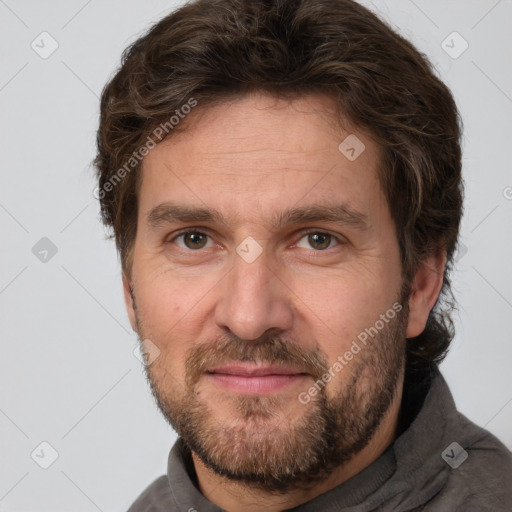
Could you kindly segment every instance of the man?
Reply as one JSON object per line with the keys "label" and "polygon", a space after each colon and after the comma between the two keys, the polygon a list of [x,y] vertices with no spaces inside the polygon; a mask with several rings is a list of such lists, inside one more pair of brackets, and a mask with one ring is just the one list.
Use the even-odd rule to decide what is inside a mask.
{"label": "man", "polygon": [[450,272],[462,211],[461,157],[458,113],[451,94],[418,51],[365,8],[350,0],[197,0],[167,16],[125,52],[122,66],[103,91],[96,163],[103,220],[113,230],[121,258],[127,311],[145,352],[147,375],[161,411],[180,436],[169,456],[168,472],[146,489],[129,511],[226,511],[512,510],[512,456],[496,438],[459,414],[438,368],[454,335],[450,317]]}

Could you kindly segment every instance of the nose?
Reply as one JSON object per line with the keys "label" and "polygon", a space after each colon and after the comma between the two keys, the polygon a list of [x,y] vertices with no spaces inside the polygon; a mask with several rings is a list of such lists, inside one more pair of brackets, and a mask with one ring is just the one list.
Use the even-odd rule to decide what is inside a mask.
{"label": "nose", "polygon": [[292,327],[293,319],[292,295],[290,291],[277,275],[277,271],[270,269],[264,252],[259,258],[249,264],[237,255],[234,255],[234,266],[225,278],[221,282],[217,291],[219,295],[215,310],[215,322],[221,329],[226,330],[245,340],[253,340],[257,339],[270,329],[280,332],[288,330]]}

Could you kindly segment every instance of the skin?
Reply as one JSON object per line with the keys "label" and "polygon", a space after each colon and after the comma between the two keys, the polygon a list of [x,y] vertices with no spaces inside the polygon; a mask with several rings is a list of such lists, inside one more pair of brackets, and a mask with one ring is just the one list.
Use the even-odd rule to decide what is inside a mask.
{"label": "skin", "polygon": [[[123,274],[125,300],[131,323],[142,339],[148,337],[161,353],[148,370],[153,385],[161,395],[181,396],[185,393],[187,351],[230,333],[250,344],[270,332],[277,332],[305,351],[319,350],[330,364],[347,351],[357,334],[373,324],[399,297],[402,281],[398,242],[389,209],[377,178],[382,151],[368,134],[345,123],[345,130],[334,124],[328,113],[333,111],[332,99],[314,94],[290,101],[254,94],[215,106],[198,108],[185,120],[187,129],[158,145],[144,158],[139,196],[138,225],[131,268]],[[342,466],[335,468],[312,486],[276,493],[221,477],[192,453],[201,492],[213,503],[229,511],[282,510],[306,502],[347,480],[376,460],[395,438],[402,393],[402,372],[392,402],[369,443]],[[422,262],[416,273],[408,302],[409,313],[405,328],[407,338],[421,334],[441,289],[446,255],[439,253]],[[309,405],[300,404],[297,395],[309,389],[314,381],[308,374],[274,391],[251,393],[273,397],[280,405],[270,416],[259,420],[257,431],[278,437],[307,415]],[[222,428],[251,429],[254,425],[235,408],[240,393],[203,374],[197,382],[196,392],[208,407],[209,417]],[[365,216],[366,228],[322,219],[279,226],[271,225],[272,216],[288,209],[326,203],[344,204]],[[151,227],[147,216],[156,206],[166,203],[214,209],[223,215],[222,221],[163,222]],[[325,386],[325,397],[332,399],[345,389],[363,359],[357,356]],[[366,148],[356,160],[350,162],[337,148],[349,134],[356,134]],[[262,253],[251,263],[246,262],[235,249],[250,235],[262,247]],[[190,249],[178,232],[190,227],[211,237],[202,249]],[[305,229],[333,235],[327,249],[312,247]],[[372,376],[366,373],[356,381],[361,397],[370,388]]]}

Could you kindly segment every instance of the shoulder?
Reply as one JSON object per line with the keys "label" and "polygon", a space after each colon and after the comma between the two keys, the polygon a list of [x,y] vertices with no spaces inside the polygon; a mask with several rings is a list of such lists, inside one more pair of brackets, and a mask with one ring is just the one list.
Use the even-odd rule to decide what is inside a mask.
{"label": "shoulder", "polygon": [[[512,511],[512,453],[501,441],[488,431],[474,424],[463,415],[458,412],[460,423],[473,434],[469,436],[455,450],[461,452],[457,454],[447,448],[443,457],[449,466],[449,475],[443,490],[436,499],[432,500],[433,510],[440,510],[437,504],[446,503],[456,503],[462,510],[497,511]],[[453,454],[452,465],[449,456]]]}
{"label": "shoulder", "polygon": [[397,462],[397,470],[391,483],[403,490],[403,510],[423,510],[427,512],[462,511],[497,512],[512,511],[512,453],[501,441],[483,427],[478,426],[458,411],[448,386],[438,369],[434,367],[428,392],[419,412],[408,428],[394,443],[394,451]]}
{"label": "shoulder", "polygon": [[175,507],[175,503],[170,489],[167,476],[163,475],[152,483],[142,492],[129,509],[128,512],[171,512],[179,510]]}

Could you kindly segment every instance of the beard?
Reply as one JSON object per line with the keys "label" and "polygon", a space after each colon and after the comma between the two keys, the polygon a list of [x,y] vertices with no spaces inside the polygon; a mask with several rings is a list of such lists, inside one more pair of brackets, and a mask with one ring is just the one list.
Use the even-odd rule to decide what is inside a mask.
{"label": "beard", "polygon": [[[170,384],[164,375],[169,373],[160,361],[146,366],[146,374],[158,407],[185,444],[206,466],[218,475],[266,492],[285,493],[291,490],[313,486],[337,468],[344,465],[369,444],[393,402],[404,370],[408,303],[404,299],[402,309],[332,378],[334,391],[329,394],[327,384],[306,405],[294,395],[297,404],[287,416],[283,412],[290,404],[290,397],[278,394],[269,396],[242,395],[217,393],[213,399],[204,396],[199,384],[207,369],[227,362],[253,362],[274,365],[289,365],[318,382],[329,372],[329,361],[319,349],[307,350],[297,343],[268,331],[256,340],[243,340],[230,333],[212,342],[194,344],[185,355],[185,381],[182,385]],[[141,319],[137,317],[139,338],[144,339]],[[230,412],[219,418],[214,413],[220,407]]]}

